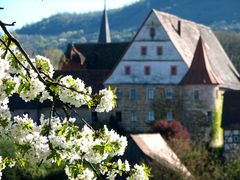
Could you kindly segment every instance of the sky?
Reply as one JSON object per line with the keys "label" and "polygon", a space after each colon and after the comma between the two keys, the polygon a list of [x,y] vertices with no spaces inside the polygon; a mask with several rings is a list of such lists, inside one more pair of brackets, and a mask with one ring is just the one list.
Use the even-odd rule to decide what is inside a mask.
{"label": "sky", "polygon": [[[24,25],[39,21],[42,19],[58,13],[68,12],[73,13],[82,13],[95,11],[102,10],[104,6],[104,0],[0,0],[0,7],[4,7],[4,10],[0,10],[0,20],[6,23],[11,23],[16,21],[15,28],[19,28]],[[112,9],[122,7],[138,1],[140,0],[107,0],[107,9]]]}

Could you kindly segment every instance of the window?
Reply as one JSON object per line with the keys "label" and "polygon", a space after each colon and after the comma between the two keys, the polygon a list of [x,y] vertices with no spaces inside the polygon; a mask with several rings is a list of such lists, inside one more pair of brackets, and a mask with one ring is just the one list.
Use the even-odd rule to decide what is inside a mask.
{"label": "window", "polygon": [[131,89],[130,92],[130,99],[131,101],[135,101],[136,99],[136,89]]}
{"label": "window", "polygon": [[147,47],[145,46],[141,46],[141,55],[145,56],[147,53]]}
{"label": "window", "polygon": [[148,121],[154,121],[155,119],[154,112],[150,111],[152,112],[148,112]]}
{"label": "window", "polygon": [[167,112],[166,116],[166,120],[169,121],[171,121],[173,119],[173,115],[172,112]]}
{"label": "window", "polygon": [[152,88],[148,88],[147,93],[147,99],[149,100],[153,100],[154,98],[154,90]]}
{"label": "window", "polygon": [[162,46],[157,46],[156,52],[157,50],[157,55],[162,55],[163,51],[163,50]]}
{"label": "window", "polygon": [[150,66],[144,66],[144,74],[146,75],[150,75],[151,71],[151,70]]}
{"label": "window", "polygon": [[122,93],[120,89],[117,89],[116,93],[117,97],[117,101],[120,102],[122,95]]}
{"label": "window", "polygon": [[207,121],[210,122],[212,121],[212,112],[210,111],[208,112],[207,113]]}
{"label": "window", "polygon": [[170,74],[173,75],[177,75],[177,66],[173,65],[174,66],[171,66],[170,70]]}
{"label": "window", "polygon": [[124,71],[125,75],[130,75],[131,73],[131,67],[129,66],[125,66]]}
{"label": "window", "polygon": [[121,112],[116,112],[116,119],[118,122],[122,121],[122,116]]}
{"label": "window", "polygon": [[151,27],[149,30],[149,34],[152,39],[154,39],[155,35],[156,35],[156,31],[154,27]]}
{"label": "window", "polygon": [[172,99],[173,97],[173,92],[172,88],[166,88],[165,91],[165,99]]}
{"label": "window", "polygon": [[136,112],[132,111],[131,114],[131,121],[133,121],[133,122],[137,121],[137,119]]}
{"label": "window", "polygon": [[194,100],[197,100],[195,101],[199,100],[199,91],[198,90],[194,90],[193,95]]}

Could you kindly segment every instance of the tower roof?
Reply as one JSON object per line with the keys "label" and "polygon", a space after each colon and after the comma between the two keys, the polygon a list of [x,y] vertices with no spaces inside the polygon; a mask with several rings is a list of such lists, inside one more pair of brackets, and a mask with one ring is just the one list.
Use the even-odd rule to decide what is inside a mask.
{"label": "tower roof", "polygon": [[106,8],[106,0],[104,2],[104,10],[101,23],[100,31],[98,41],[98,43],[109,43],[111,42],[111,38],[109,25],[108,16]]}
{"label": "tower roof", "polygon": [[199,38],[193,58],[192,63],[187,73],[183,79],[181,83],[182,85],[199,84],[218,84],[222,83],[222,81],[214,72],[209,62],[209,61],[201,36]]}

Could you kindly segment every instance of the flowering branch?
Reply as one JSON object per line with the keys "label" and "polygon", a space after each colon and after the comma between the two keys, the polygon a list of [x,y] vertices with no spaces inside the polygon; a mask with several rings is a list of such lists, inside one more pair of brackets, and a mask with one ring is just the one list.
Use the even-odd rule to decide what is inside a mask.
{"label": "flowering branch", "polygon": [[[21,165],[32,164],[40,167],[42,163],[53,164],[58,166],[63,165],[68,179],[99,179],[101,178],[114,179],[124,173],[128,176],[127,180],[147,180],[150,175],[148,168],[145,166],[136,165],[131,169],[127,161],[123,162],[119,160],[116,162],[112,162],[113,157],[122,156],[127,145],[127,141],[126,137],[118,135],[114,130],[108,130],[106,126],[101,130],[95,131],[87,121],[81,118],[75,108],[79,108],[84,105],[94,109],[98,112],[110,112],[116,105],[116,92],[110,88],[106,89],[100,90],[98,94],[92,94],[92,87],[86,87],[83,81],[78,78],[75,79],[71,76],[53,78],[54,71],[49,59],[41,56],[30,58],[21,46],[19,42],[9,33],[6,27],[14,24],[7,24],[0,21],[0,26],[5,34],[1,40],[0,55],[0,137],[12,142],[17,150],[15,159],[0,156],[0,176],[2,171],[6,166],[13,167],[15,163]],[[41,116],[38,123],[26,115],[11,117],[8,105],[9,99],[13,94],[17,94],[25,101],[37,100],[41,102],[48,100],[52,103],[49,117]],[[58,100],[61,103],[61,107],[66,115],[62,116],[56,109],[55,104]],[[82,120],[85,125],[81,128],[75,125],[76,120]],[[77,115],[79,119],[71,117],[69,111]],[[58,115],[55,118],[54,114]]]}

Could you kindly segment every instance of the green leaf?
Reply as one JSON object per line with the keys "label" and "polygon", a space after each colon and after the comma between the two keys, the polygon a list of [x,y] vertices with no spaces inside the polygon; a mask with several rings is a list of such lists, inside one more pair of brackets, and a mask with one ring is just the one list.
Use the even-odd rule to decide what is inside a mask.
{"label": "green leaf", "polygon": [[104,146],[100,145],[96,145],[92,148],[95,150],[101,155],[105,154],[104,153]]}
{"label": "green leaf", "polygon": [[57,166],[60,166],[62,161],[61,158],[57,158],[57,162],[56,160],[57,164]]}
{"label": "green leaf", "polygon": [[60,80],[63,76],[64,75],[61,75],[56,78],[56,82],[59,82]]}
{"label": "green leaf", "polygon": [[23,90],[24,86],[23,82],[22,84],[21,82],[18,88],[18,94]]}
{"label": "green leaf", "polygon": [[9,121],[9,119],[0,119],[0,125],[4,128],[8,125]]}
{"label": "green leaf", "polygon": [[54,85],[50,85],[49,89],[55,94],[59,94],[59,87]]}
{"label": "green leaf", "polygon": [[112,148],[110,144],[107,144],[104,149],[106,150],[104,151],[111,152],[112,150]]}

